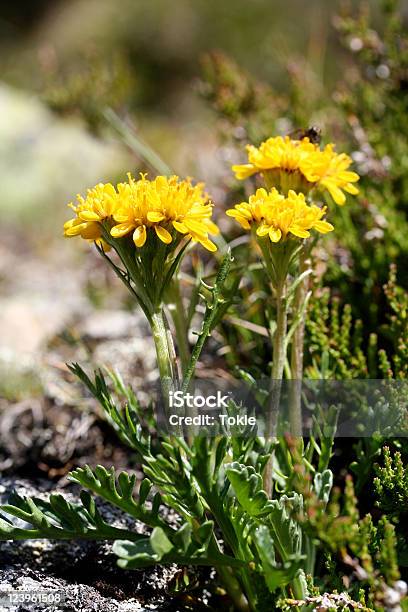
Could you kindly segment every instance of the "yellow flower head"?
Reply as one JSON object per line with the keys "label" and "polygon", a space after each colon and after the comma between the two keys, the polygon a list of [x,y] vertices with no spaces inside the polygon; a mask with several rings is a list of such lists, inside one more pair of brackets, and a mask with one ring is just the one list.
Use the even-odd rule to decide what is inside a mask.
{"label": "yellow flower head", "polygon": [[320,189],[327,190],[337,204],[343,205],[346,199],[343,190],[354,195],[359,191],[354,185],[359,179],[359,175],[349,170],[352,160],[348,155],[335,153],[333,144],[329,144],[322,151],[318,145],[313,143],[306,137],[300,140],[292,140],[288,135],[284,138],[280,136],[267,139],[258,148],[251,145],[247,145],[248,159],[248,164],[232,166],[237,178],[242,180],[254,174],[259,173],[263,175],[268,186],[279,185],[284,192],[288,192],[290,188],[306,192],[315,186]]}
{"label": "yellow flower head", "polygon": [[66,237],[80,236],[85,239],[94,241],[98,241],[101,237],[102,233],[100,222],[113,217],[117,204],[117,194],[112,184],[104,184],[100,183],[93,188],[88,190],[85,198],[78,194],[77,197],[78,203],[75,207],[71,202],[70,206],[76,214],[75,218],[68,221],[64,225],[64,233]]}
{"label": "yellow flower head", "polygon": [[203,184],[192,185],[191,180],[179,180],[177,176],[166,177],[161,175],[150,181],[143,175],[136,181],[129,173],[127,182],[118,184],[116,188],[111,184],[100,184],[88,190],[85,198],[78,194],[78,205],[69,204],[77,216],[64,224],[64,235],[70,237],[78,235],[87,240],[100,242],[103,232],[102,222],[108,222],[107,228],[113,238],[120,238],[132,232],[133,240],[137,247],[143,247],[147,240],[148,232],[152,231],[164,244],[171,244],[181,234],[201,244],[210,251],[215,251],[217,246],[209,239],[209,234],[219,234],[219,229],[211,220],[213,207],[203,189]]}
{"label": "yellow flower head", "polygon": [[359,175],[349,170],[352,161],[350,157],[343,153],[338,155],[334,150],[334,144],[329,144],[322,150],[319,149],[304,162],[303,167],[307,180],[318,185],[319,189],[327,189],[335,202],[339,205],[343,205],[347,199],[343,191],[356,196],[359,192],[358,188],[354,185],[359,179]]}
{"label": "yellow flower head", "polygon": [[211,221],[212,211],[212,206],[207,195],[203,191],[203,184],[192,185],[189,179],[180,181],[177,176],[166,177],[161,175],[150,181],[143,174],[137,182],[129,173],[127,183],[118,184],[118,206],[113,215],[114,220],[117,224],[111,229],[111,235],[115,238],[120,238],[132,232],[135,245],[140,248],[145,244],[149,231],[153,231],[162,242],[166,244],[172,243],[179,233],[201,244],[210,251],[216,251],[216,246],[209,238],[209,234],[215,234],[219,232],[218,227]]}
{"label": "yellow flower head", "polygon": [[309,230],[314,229],[321,233],[327,233],[334,229],[332,225],[322,219],[326,212],[326,207],[322,208],[307,204],[303,193],[298,194],[291,189],[286,197],[281,194],[274,188],[269,192],[262,188],[257,190],[255,194],[249,197],[249,201],[238,204],[232,209],[226,211],[227,215],[236,219],[244,229],[249,230],[254,229],[259,237],[269,236],[270,241],[274,243],[287,239],[289,234],[296,237],[304,239],[310,236]]}

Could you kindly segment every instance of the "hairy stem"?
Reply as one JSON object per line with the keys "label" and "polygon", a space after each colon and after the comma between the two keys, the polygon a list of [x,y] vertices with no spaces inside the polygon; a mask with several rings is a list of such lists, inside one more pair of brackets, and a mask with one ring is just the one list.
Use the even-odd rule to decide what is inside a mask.
{"label": "hairy stem", "polygon": [[167,305],[173,321],[176,334],[176,340],[180,358],[182,374],[185,375],[190,359],[190,349],[188,339],[187,321],[180,290],[180,286],[178,278],[174,278],[168,289],[168,301]]}
{"label": "hairy stem", "polygon": [[[291,385],[291,394],[289,406],[290,431],[293,436],[300,437],[302,433],[301,396],[301,383],[303,375],[304,339],[305,329],[306,309],[303,308],[307,295],[309,284],[309,276],[306,276],[299,284],[296,289],[293,308],[295,314],[302,313],[301,318],[293,336],[291,351],[291,375],[293,381]],[[303,274],[310,266],[309,257],[309,250],[305,245],[300,253],[299,266],[299,275]]]}
{"label": "hairy stem", "polygon": [[169,402],[170,392],[176,390],[178,379],[177,366],[174,348],[171,337],[169,333],[164,314],[163,309],[161,307],[151,315],[151,327],[156,350],[157,361],[159,370],[161,385],[165,407],[167,410]]}
{"label": "hairy stem", "polygon": [[[180,358],[182,376],[186,375],[190,361],[190,349],[188,341],[188,328],[178,278],[174,278],[170,284],[166,292],[167,306],[170,312],[174,325],[176,340]],[[187,425],[186,430],[187,439],[190,446],[193,442],[195,431],[195,425]],[[186,416],[195,417],[197,413],[196,408],[186,406]]]}
{"label": "hairy stem", "polygon": [[[273,362],[272,366],[266,420],[266,430],[265,435],[268,440],[276,437],[276,428],[280,401],[282,381],[286,357],[286,346],[285,342],[287,331],[287,308],[286,285],[286,277],[279,282],[275,288],[276,296],[276,309],[277,313],[276,326],[273,342]],[[272,491],[273,456],[271,456],[265,468],[264,475],[264,488],[270,498]]]}

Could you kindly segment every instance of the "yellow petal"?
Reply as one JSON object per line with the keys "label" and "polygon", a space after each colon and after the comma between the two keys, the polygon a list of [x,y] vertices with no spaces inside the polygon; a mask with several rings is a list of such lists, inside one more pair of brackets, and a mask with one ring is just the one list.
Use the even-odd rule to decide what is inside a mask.
{"label": "yellow petal", "polygon": [[184,219],[184,224],[187,228],[189,232],[200,237],[205,238],[207,237],[208,232],[204,224],[190,219]]}
{"label": "yellow petal", "polygon": [[85,226],[81,231],[81,237],[85,239],[94,241],[95,240],[99,239],[101,236],[101,228],[99,224],[95,222],[90,222],[85,224]]}
{"label": "yellow petal", "polygon": [[230,209],[231,212],[236,214],[231,214],[228,216],[234,216],[239,214],[240,216],[244,217],[249,221],[253,220],[253,216],[251,211],[246,207],[244,203],[243,204],[237,205],[234,209]]}
{"label": "yellow petal", "polygon": [[104,240],[100,238],[94,241],[95,242],[102,248],[104,252],[108,252],[111,250],[111,246]]}
{"label": "yellow petal", "polygon": [[199,242],[204,247],[211,252],[215,252],[217,250],[217,246],[210,240],[208,238],[206,239],[200,239]]}
{"label": "yellow petal", "polygon": [[114,187],[111,183],[107,183],[106,185],[105,183],[104,189],[107,195],[114,197],[117,195]]}
{"label": "yellow petal", "polygon": [[157,235],[162,242],[166,244],[170,244],[172,241],[172,237],[170,233],[164,228],[160,226],[155,226],[155,230]]}
{"label": "yellow petal", "polygon": [[233,217],[235,218],[235,220],[240,224],[243,229],[249,230],[251,229],[251,225],[250,224],[245,218],[238,215],[237,215]]}
{"label": "yellow petal", "polygon": [[268,235],[270,231],[272,231],[273,227],[271,230],[270,226],[265,225],[261,225],[257,228],[256,233],[257,235],[261,237]]}
{"label": "yellow petal", "polygon": [[239,222],[244,229],[250,229],[250,225],[249,220],[252,220],[252,216],[250,214],[248,219],[247,215],[243,213],[245,212],[239,209],[235,208],[231,209],[228,209],[226,212],[227,216],[229,216],[233,218],[238,222]]}
{"label": "yellow petal", "polygon": [[122,224],[123,223],[129,222],[129,214],[127,210],[125,209],[119,209],[114,212],[114,213],[113,217],[115,221]]}
{"label": "yellow petal", "polygon": [[357,195],[359,193],[359,189],[354,185],[350,184],[347,184],[344,188],[344,190],[353,195]]}
{"label": "yellow petal", "polygon": [[227,209],[226,211],[226,215],[232,217],[236,217],[237,213],[237,210],[233,209]]}
{"label": "yellow petal", "polygon": [[355,182],[359,181],[360,178],[358,174],[354,172],[350,171],[345,171],[340,174],[341,179],[347,182]]}
{"label": "yellow petal", "polygon": [[[327,188],[329,192],[335,203],[341,206],[345,204],[346,200],[346,198],[343,192],[335,185],[331,182],[328,181],[325,185]],[[322,184],[324,184],[323,181]]]}
{"label": "yellow petal", "polygon": [[321,233],[327,233],[333,230],[334,230],[334,226],[331,224],[327,222],[323,221],[316,221],[313,226],[314,228],[315,229]]}
{"label": "yellow petal", "polygon": [[64,226],[64,231],[76,225],[78,225],[79,221],[76,217],[65,222],[63,228]]}
{"label": "yellow petal", "polygon": [[240,165],[236,165],[232,166],[232,169],[235,174],[236,178],[240,180],[243,180],[256,173],[256,168],[252,165],[254,164],[244,164]]}
{"label": "yellow petal", "polygon": [[186,226],[182,223],[177,221],[173,221],[173,227],[179,232],[183,234],[189,233],[188,232],[188,230]]}
{"label": "yellow petal", "polygon": [[92,211],[88,210],[83,210],[85,211],[80,211],[78,214],[79,218],[85,221],[98,221],[100,220],[100,216],[96,213]]}
{"label": "yellow petal", "polygon": [[211,233],[215,235],[217,235],[221,232],[220,231],[218,227],[215,223],[210,220],[206,220],[205,223],[209,233]]}
{"label": "yellow petal", "polygon": [[142,225],[136,228],[133,234],[133,240],[135,244],[137,247],[141,247],[145,244],[147,235],[146,234],[146,226]]}
{"label": "yellow petal", "polygon": [[161,212],[157,211],[150,211],[147,213],[147,217],[148,221],[154,223],[162,221],[165,217]]}
{"label": "yellow petal", "polygon": [[289,229],[290,232],[294,235],[300,238],[307,238],[311,235],[310,234],[308,231],[301,228],[295,226],[291,226]]}
{"label": "yellow petal", "polygon": [[282,233],[280,229],[276,229],[272,228],[269,231],[269,237],[272,242],[277,243],[281,239]]}
{"label": "yellow petal", "polygon": [[121,223],[117,225],[112,228],[110,234],[111,232],[112,237],[116,238],[120,238],[126,235],[131,232],[134,228],[134,224],[128,222],[126,223]]}
{"label": "yellow petal", "polygon": [[67,222],[64,226],[64,235],[70,237],[80,235],[83,230],[86,229],[87,223],[85,222],[80,223],[78,220],[71,220],[75,222]]}
{"label": "yellow petal", "polygon": [[[152,208],[155,207],[160,206],[160,198],[157,192],[152,191],[150,190],[147,195],[147,199]],[[157,184],[160,184],[157,182],[156,180]]]}

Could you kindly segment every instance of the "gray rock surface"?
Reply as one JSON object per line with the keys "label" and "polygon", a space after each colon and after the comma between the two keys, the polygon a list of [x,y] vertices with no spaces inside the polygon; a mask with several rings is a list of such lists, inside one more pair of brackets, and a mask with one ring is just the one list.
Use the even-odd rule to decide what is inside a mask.
{"label": "gray rock surface", "polygon": [[[156,567],[138,571],[124,571],[117,567],[110,543],[80,541],[64,542],[55,542],[44,540],[33,540],[20,542],[2,542],[0,549],[0,596],[10,591],[46,591],[63,593],[65,599],[64,607],[27,604],[19,604],[11,608],[0,607],[0,612],[57,612],[61,611],[84,612],[147,612],[151,610],[165,611],[178,610],[173,605],[167,592],[169,585],[178,568],[173,567]],[[22,495],[33,495],[46,498],[52,486],[47,480],[34,483],[24,480],[0,478],[0,503],[4,503],[13,489]],[[117,526],[135,529],[144,533],[145,527],[99,499],[98,507],[106,520]],[[77,498],[78,489],[71,486],[65,490],[58,489],[71,501]]]}

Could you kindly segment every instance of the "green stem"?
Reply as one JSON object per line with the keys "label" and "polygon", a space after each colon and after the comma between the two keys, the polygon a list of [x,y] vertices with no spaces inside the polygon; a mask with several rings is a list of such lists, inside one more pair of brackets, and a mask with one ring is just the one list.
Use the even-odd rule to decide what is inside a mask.
{"label": "green stem", "polygon": [[253,606],[249,606],[247,599],[243,593],[241,585],[234,572],[229,566],[217,566],[216,569],[222,583],[232,600],[236,609],[242,612],[250,612],[251,609],[254,610]]}
{"label": "green stem", "polygon": [[[287,307],[286,284],[286,274],[279,282],[275,288],[276,298],[276,309],[277,313],[276,324],[276,328],[273,341],[273,361],[270,380],[269,399],[267,408],[265,437],[269,440],[276,437],[276,428],[280,401],[282,381],[286,358],[286,345],[285,341],[287,332]],[[273,455],[272,454],[265,468],[264,475],[264,489],[271,498],[272,488]]]}
{"label": "green stem", "polygon": [[161,307],[151,314],[151,327],[156,350],[157,359],[164,402],[167,410],[169,403],[170,392],[176,390],[178,381],[177,366],[174,349],[171,338],[167,327],[163,309]]}
{"label": "green stem", "polygon": [[[309,278],[307,275],[299,284],[296,289],[293,307],[294,316],[301,313],[301,318],[293,335],[291,351],[291,375],[292,379],[291,388],[291,394],[289,407],[290,430],[293,436],[300,437],[302,433],[301,396],[301,383],[303,375],[304,342],[306,311],[303,307],[307,295],[309,283]],[[309,268],[308,256],[309,252],[307,246],[304,246],[300,254],[299,265],[299,276]]]}
{"label": "green stem", "polygon": [[[188,339],[188,328],[178,278],[174,278],[170,284],[166,292],[167,306],[171,314],[174,325],[177,345],[179,353],[181,365],[182,376],[186,375],[190,362],[190,349]],[[196,429],[194,425],[188,425],[186,428],[187,439],[190,445],[192,444],[196,433]],[[196,408],[192,407],[186,407],[186,416],[194,418],[197,414]]]}
{"label": "green stem", "polygon": [[246,596],[250,605],[250,609],[254,612],[257,612],[258,608],[257,606],[258,598],[254,586],[253,579],[253,575],[251,576],[249,572],[246,568],[243,568],[237,571],[241,572],[240,573],[242,582],[244,586]]}
{"label": "green stem", "polygon": [[287,311],[286,288],[286,280],[284,280],[276,290],[277,314],[277,324],[274,337],[273,350],[273,362],[271,374],[271,380],[282,380],[286,357],[285,341],[287,330]]}
{"label": "green stem", "polygon": [[180,357],[182,373],[185,374],[190,360],[190,349],[188,339],[187,321],[181,294],[180,289],[180,284],[178,278],[174,278],[168,289],[168,301],[167,305],[172,317],[176,334],[176,341]]}

